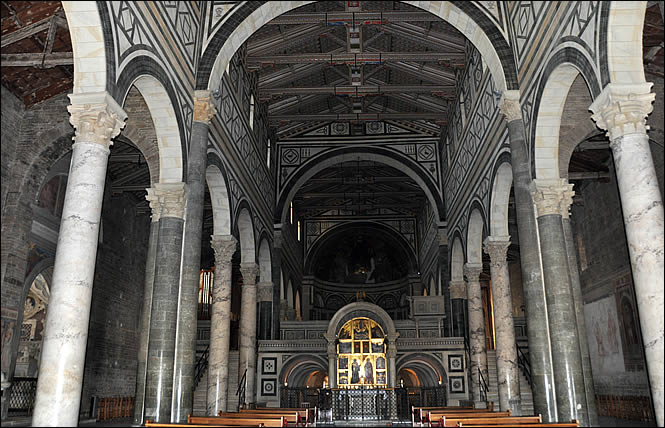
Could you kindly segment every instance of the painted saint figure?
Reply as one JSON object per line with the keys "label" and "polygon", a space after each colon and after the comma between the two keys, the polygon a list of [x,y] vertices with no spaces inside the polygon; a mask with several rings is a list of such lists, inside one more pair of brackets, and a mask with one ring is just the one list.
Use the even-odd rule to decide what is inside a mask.
{"label": "painted saint figure", "polygon": [[367,359],[364,366],[364,371],[365,383],[369,384],[373,384],[374,383],[373,370],[373,366],[370,360],[368,359]]}
{"label": "painted saint figure", "polygon": [[356,384],[360,383],[360,364],[358,360],[356,359],[355,358],[352,364],[352,369],[351,382],[352,384]]}

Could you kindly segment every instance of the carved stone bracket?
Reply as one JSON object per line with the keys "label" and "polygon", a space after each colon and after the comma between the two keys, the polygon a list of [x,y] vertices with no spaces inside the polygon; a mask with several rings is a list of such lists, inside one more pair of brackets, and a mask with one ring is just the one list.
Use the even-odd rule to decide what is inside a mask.
{"label": "carved stone bracket", "polygon": [[169,217],[184,219],[184,214],[186,187],[185,183],[157,183],[151,188],[147,189],[148,193],[147,199],[151,202],[151,208],[153,208],[153,212],[158,211],[160,218]]}
{"label": "carved stone bracket", "polygon": [[646,117],[652,112],[655,93],[650,92],[653,83],[631,84],[617,84],[611,83],[606,86],[601,93],[594,101],[589,108],[593,113],[592,118],[600,129],[606,130],[612,144],[625,135],[634,133],[645,134],[649,128],[646,124]]}
{"label": "carved stone bracket", "polygon": [[214,104],[212,99],[211,92],[206,90],[196,90],[194,96],[194,107],[193,120],[198,122],[202,122],[208,124],[217,112]]}
{"label": "carved stone bracket", "polygon": [[211,246],[215,254],[215,264],[216,270],[225,269],[231,269],[232,257],[236,250],[237,244],[237,239],[231,235],[211,235]]}
{"label": "carved stone bracket", "polygon": [[507,264],[507,251],[510,245],[510,236],[500,236],[496,237],[492,236],[488,236],[485,240],[483,246],[484,250],[490,257],[490,262],[492,267],[500,267]]}
{"label": "carved stone bracket", "polygon": [[566,179],[555,179],[551,180],[541,179],[535,179],[531,184],[531,193],[538,212],[538,217],[555,214],[556,215],[562,215],[563,211],[567,214],[574,195],[573,185],[568,183]]}
{"label": "carved stone bracket", "polygon": [[505,117],[507,122],[510,122],[516,120],[521,120],[522,118],[520,103],[520,95],[519,91],[515,90],[508,90],[504,91],[501,99],[499,103],[499,109]]}
{"label": "carved stone bracket", "polygon": [[95,143],[103,146],[107,148],[112,144],[111,139],[117,136],[125,125],[127,115],[108,92],[101,93],[81,94],[68,94],[71,103],[67,108],[70,114],[70,123],[75,127],[75,143],[83,142],[88,143]]}

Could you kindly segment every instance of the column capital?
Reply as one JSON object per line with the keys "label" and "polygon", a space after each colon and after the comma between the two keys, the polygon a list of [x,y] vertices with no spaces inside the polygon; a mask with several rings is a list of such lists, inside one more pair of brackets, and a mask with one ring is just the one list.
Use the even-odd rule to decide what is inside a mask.
{"label": "column capital", "polygon": [[98,93],[68,94],[71,102],[67,109],[70,114],[70,122],[75,129],[75,142],[95,143],[105,147],[108,149],[112,143],[111,139],[117,136],[125,125],[127,115],[108,92],[102,92]]}
{"label": "column capital", "polygon": [[257,284],[257,301],[264,302],[268,301],[272,302],[273,298],[273,285],[272,281],[259,281]]}
{"label": "column capital", "polygon": [[[252,263],[240,263],[240,270],[242,274],[244,282],[243,281],[243,286],[248,284],[252,284],[252,285],[256,284],[256,278],[259,272],[259,267],[256,263],[250,262]],[[251,282],[250,280],[251,277]]]}
{"label": "column capital", "polygon": [[572,189],[573,185],[568,183],[567,179],[534,179],[531,184],[531,191],[532,197],[537,209],[537,213],[538,217],[549,215],[563,215],[563,210],[567,214],[575,193]]}
{"label": "column capital", "polygon": [[147,189],[148,195],[145,197],[150,201],[151,208],[153,208],[153,212],[159,211],[159,218],[167,217],[184,218],[184,211],[186,191],[186,185],[182,182],[178,183],[157,183],[151,188]]}
{"label": "column capital", "polygon": [[211,246],[215,254],[215,268],[230,267],[233,254],[235,253],[237,245],[237,239],[232,235],[211,235]]}
{"label": "column capital", "polygon": [[500,267],[507,264],[507,251],[510,245],[510,236],[489,236],[484,240],[483,245],[484,250],[490,257],[490,262],[492,267]]}
{"label": "column capital", "polygon": [[507,90],[503,92],[501,99],[499,103],[499,109],[505,117],[507,122],[511,122],[517,120],[521,120],[522,118],[520,102],[520,92],[517,90]]}
{"label": "column capital", "polygon": [[649,127],[646,123],[646,117],[652,112],[655,93],[650,93],[653,83],[646,82],[639,84],[620,84],[612,83],[608,84],[594,101],[589,108],[593,113],[592,118],[598,127],[606,131],[611,144],[625,135],[630,134],[645,134]]}
{"label": "column capital", "polygon": [[196,90],[194,94],[194,108],[193,119],[194,121],[209,124],[216,113],[216,109],[213,101],[211,92],[207,90]]}
{"label": "column capital", "polygon": [[466,286],[466,282],[463,280],[453,280],[449,282],[450,299],[466,299],[467,297]]}
{"label": "column capital", "polygon": [[468,282],[479,282],[479,277],[483,270],[482,263],[465,263],[463,268],[463,272],[466,277]]}

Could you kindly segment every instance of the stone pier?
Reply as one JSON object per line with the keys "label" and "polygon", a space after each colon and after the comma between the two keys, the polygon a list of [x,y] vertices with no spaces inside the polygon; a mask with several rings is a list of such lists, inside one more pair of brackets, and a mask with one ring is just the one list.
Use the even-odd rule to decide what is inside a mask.
{"label": "stone pier", "polygon": [[182,245],[184,221],[185,183],[157,183],[148,191],[149,199],[155,198],[160,210],[159,230],[156,254],[156,262],[150,323],[144,411],[144,418],[151,418],[157,423],[169,423],[171,419],[174,369],[175,345]]}
{"label": "stone pier", "polygon": [[255,393],[256,363],[256,331],[257,311],[256,278],[258,274],[258,266],[254,263],[242,263],[240,268],[243,278],[241,303],[239,356],[239,372],[238,370],[239,381],[246,369],[245,403],[247,408],[253,408],[256,400]]}
{"label": "stone pier", "polygon": [[663,204],[647,135],[646,117],[652,111],[655,94],[650,93],[652,83],[637,84],[609,84],[589,108],[595,113],[592,118],[601,129],[607,130],[614,159],[629,251],[648,373],[657,425],[664,426],[664,321],[663,317],[664,293],[664,215]]}
{"label": "stone pier", "polygon": [[211,245],[215,253],[215,268],[212,293],[213,297],[211,318],[210,343],[208,370],[207,411],[207,416],[216,416],[219,411],[227,411],[228,395],[228,385],[230,334],[231,299],[232,279],[232,257],[236,250],[237,240],[231,235],[212,235]]}
{"label": "stone pier", "polygon": [[496,335],[496,354],[498,387],[500,410],[505,411],[510,410],[512,415],[518,416],[522,414],[518,363],[517,358],[514,323],[512,311],[512,300],[507,259],[507,251],[510,245],[510,240],[508,236],[490,236],[484,240],[484,250],[490,257],[492,294],[494,313],[494,323]]}
{"label": "stone pier", "polygon": [[474,402],[479,403],[485,401],[481,399],[481,372],[486,382],[488,378],[485,329],[481,290],[479,277],[482,272],[482,264],[464,264],[464,274],[467,280],[467,294],[468,312],[470,359],[470,367],[472,379],[472,389]]}
{"label": "stone pier", "polygon": [[93,284],[97,251],[102,204],[111,139],[118,135],[127,116],[109,94],[104,92],[91,94],[71,94],[68,110],[71,114],[70,121],[76,130],[72,157],[58,238],[50,300],[46,320],[32,426],[77,426],[78,422]]}

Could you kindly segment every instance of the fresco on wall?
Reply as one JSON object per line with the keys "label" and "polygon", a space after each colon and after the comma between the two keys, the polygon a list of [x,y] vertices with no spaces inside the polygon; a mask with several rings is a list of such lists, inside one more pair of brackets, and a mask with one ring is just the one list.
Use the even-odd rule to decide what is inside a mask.
{"label": "fresco on wall", "polygon": [[584,311],[589,348],[590,355],[594,374],[624,372],[624,361],[616,305],[614,296],[612,295],[597,301],[584,305]]}
{"label": "fresco on wall", "polygon": [[320,250],[312,266],[316,266],[314,274],[317,278],[326,281],[340,283],[367,284],[386,282],[404,278],[408,272],[408,258],[401,249],[397,248],[381,237],[368,233],[358,233],[358,230],[350,230],[328,240],[324,243],[325,247]]}
{"label": "fresco on wall", "polygon": [[629,284],[618,289],[615,294],[616,298],[616,305],[619,317],[618,318],[620,327],[625,368],[626,370],[632,372],[645,370],[640,329],[632,287]]}

